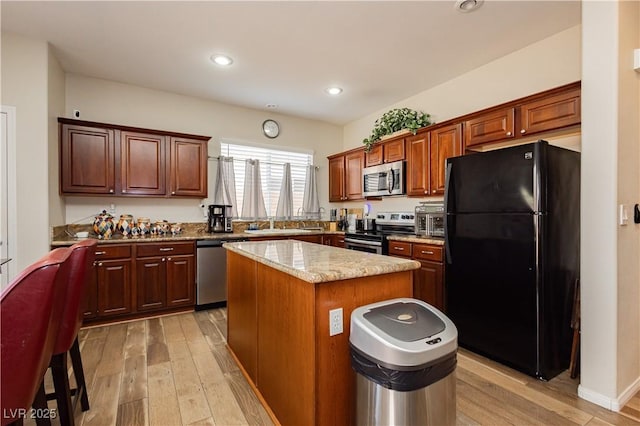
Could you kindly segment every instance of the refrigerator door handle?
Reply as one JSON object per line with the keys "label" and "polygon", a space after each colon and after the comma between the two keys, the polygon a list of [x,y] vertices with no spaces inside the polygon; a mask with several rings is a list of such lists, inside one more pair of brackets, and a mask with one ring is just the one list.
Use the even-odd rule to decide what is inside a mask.
{"label": "refrigerator door handle", "polygon": [[444,201],[445,213],[443,216],[444,236],[445,238],[444,244],[445,248],[445,258],[446,262],[450,264],[452,263],[452,259],[449,245],[448,218],[449,207],[448,202],[450,184],[450,180],[452,164],[450,163],[447,164],[445,159],[446,168],[445,173],[445,180]]}

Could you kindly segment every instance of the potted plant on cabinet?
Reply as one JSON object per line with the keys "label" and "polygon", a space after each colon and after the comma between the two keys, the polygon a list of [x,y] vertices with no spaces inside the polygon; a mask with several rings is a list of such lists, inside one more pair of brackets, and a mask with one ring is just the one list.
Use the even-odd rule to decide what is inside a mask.
{"label": "potted plant on cabinet", "polygon": [[363,143],[366,147],[366,152],[370,151],[375,142],[381,140],[384,136],[403,131],[409,131],[415,135],[418,129],[429,125],[433,123],[430,115],[420,111],[416,111],[408,108],[397,108],[384,113],[380,118],[375,121],[373,129],[369,137],[364,139]]}

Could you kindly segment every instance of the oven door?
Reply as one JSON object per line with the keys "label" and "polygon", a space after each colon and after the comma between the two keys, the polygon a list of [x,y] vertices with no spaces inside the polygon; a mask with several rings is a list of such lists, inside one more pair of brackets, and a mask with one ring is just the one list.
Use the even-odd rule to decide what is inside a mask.
{"label": "oven door", "polygon": [[382,254],[382,241],[369,241],[357,239],[353,238],[345,237],[345,248],[352,250],[362,251],[363,252],[377,254]]}

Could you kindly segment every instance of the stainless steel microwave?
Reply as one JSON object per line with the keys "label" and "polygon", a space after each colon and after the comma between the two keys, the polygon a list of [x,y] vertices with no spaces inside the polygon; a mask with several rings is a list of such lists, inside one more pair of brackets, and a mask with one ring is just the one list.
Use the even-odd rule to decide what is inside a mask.
{"label": "stainless steel microwave", "polygon": [[404,161],[395,161],[397,162],[388,163],[376,166],[367,167],[363,168],[363,194],[365,197],[370,196],[378,196],[401,195],[405,195],[405,168]]}

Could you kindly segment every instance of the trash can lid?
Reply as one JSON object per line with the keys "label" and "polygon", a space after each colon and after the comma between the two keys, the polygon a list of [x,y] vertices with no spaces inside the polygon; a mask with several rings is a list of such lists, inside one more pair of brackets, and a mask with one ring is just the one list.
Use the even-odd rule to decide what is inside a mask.
{"label": "trash can lid", "polygon": [[401,370],[413,370],[429,364],[445,357],[455,355],[457,348],[457,329],[451,320],[436,308],[421,300],[409,298],[399,298],[374,303],[356,308],[351,315],[350,334],[349,338],[351,349],[375,363],[389,368]]}
{"label": "trash can lid", "polygon": [[430,310],[423,306],[414,302],[398,302],[378,307],[372,309],[363,315],[364,318],[389,335],[401,341],[410,342],[426,338],[442,332],[445,328],[445,323],[435,314]]}

